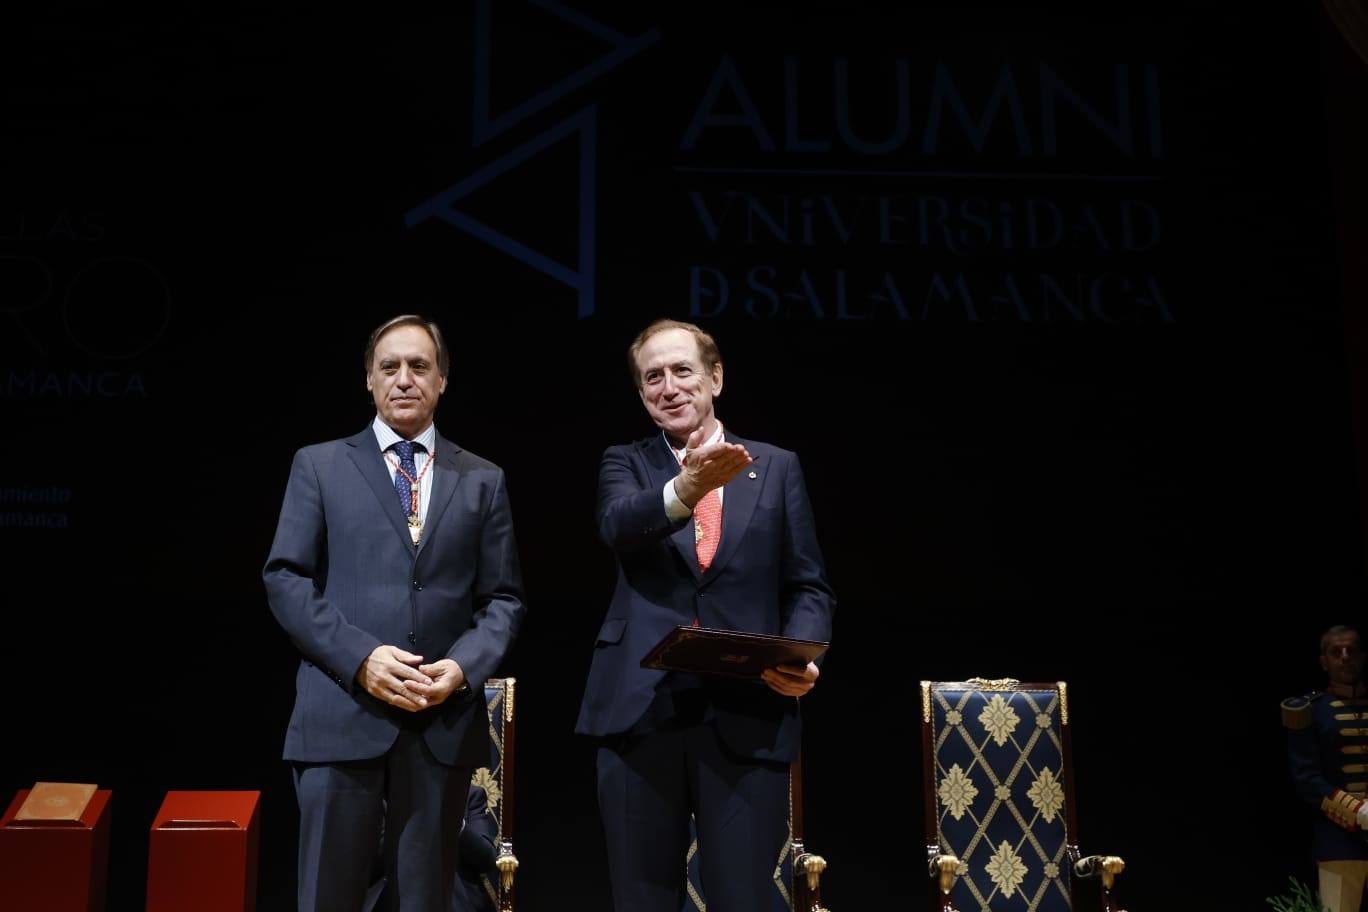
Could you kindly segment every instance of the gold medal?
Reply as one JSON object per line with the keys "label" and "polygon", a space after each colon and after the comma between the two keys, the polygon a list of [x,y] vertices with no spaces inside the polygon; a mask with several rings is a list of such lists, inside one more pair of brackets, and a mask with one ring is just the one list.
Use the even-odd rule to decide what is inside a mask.
{"label": "gold medal", "polygon": [[423,526],[423,521],[417,514],[408,516],[408,523],[410,535],[412,540],[416,546],[419,542],[421,537]]}

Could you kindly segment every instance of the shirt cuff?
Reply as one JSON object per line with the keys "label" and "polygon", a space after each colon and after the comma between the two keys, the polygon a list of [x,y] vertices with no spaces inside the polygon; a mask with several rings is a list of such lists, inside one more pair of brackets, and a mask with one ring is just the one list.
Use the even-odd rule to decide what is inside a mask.
{"label": "shirt cuff", "polygon": [[680,500],[675,490],[673,478],[666,482],[663,488],[664,507],[667,517],[672,521],[677,522],[688,518],[693,511]]}

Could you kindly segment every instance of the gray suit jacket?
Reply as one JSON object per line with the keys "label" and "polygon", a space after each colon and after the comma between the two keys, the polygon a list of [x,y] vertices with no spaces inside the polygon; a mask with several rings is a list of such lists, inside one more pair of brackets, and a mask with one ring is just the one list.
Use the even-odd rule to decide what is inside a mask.
{"label": "gray suit jacket", "polygon": [[[285,759],[304,762],[331,762],[379,757],[391,747],[401,726],[419,727],[435,757],[445,763],[478,767],[488,761],[488,736],[482,688],[513,641],[524,611],[520,571],[503,471],[438,435],[430,501],[421,545],[415,547],[371,426],[353,437],[305,447],[295,454],[272,549],[263,573],[271,610],[302,655],[296,678],[296,699],[285,742]],[[372,698],[354,678],[367,656],[381,644],[394,645],[433,661],[450,657],[462,667],[471,690],[413,715]]]}

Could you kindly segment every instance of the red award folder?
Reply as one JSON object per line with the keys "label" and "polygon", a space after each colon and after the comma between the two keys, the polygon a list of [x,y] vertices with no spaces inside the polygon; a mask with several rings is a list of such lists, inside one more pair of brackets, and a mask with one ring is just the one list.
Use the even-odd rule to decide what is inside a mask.
{"label": "red award folder", "polygon": [[776,636],[700,627],[680,626],[674,629],[642,658],[641,667],[699,674],[758,679],[764,669],[780,665],[805,666],[828,650],[829,643]]}

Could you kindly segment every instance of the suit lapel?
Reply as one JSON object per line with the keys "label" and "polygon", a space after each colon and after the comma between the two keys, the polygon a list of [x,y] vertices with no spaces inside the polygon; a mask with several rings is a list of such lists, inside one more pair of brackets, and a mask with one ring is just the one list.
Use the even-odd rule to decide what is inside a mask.
{"label": "suit lapel", "polygon": [[386,467],[373,429],[368,425],[365,430],[346,441],[349,447],[348,453],[379,502],[381,508],[406,546],[413,547],[406,520],[400,508],[395,487]]}
{"label": "suit lapel", "polygon": [[446,509],[459,482],[461,475],[456,454],[460,451],[459,447],[439,435],[436,438],[436,452],[431,491],[431,501],[428,506],[424,524],[425,531],[419,543],[419,554],[425,548]]}
{"label": "suit lapel", "polygon": [[[651,490],[661,492],[667,482],[678,474],[679,466],[677,459],[662,434],[657,434],[653,442],[645,448],[648,476]],[[696,583],[701,580],[702,574],[697,560],[694,525],[691,518],[683,527],[669,537],[690,570]]]}
{"label": "suit lapel", "polygon": [[[736,551],[755,510],[768,465],[768,457],[762,457],[755,460],[750,467],[744,469],[724,487],[722,526],[721,538],[713,560],[703,578],[713,579]],[[745,445],[747,442],[728,433],[723,433],[727,442]]]}

